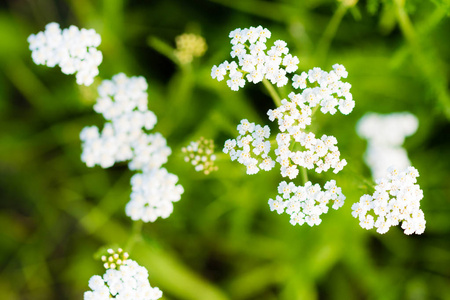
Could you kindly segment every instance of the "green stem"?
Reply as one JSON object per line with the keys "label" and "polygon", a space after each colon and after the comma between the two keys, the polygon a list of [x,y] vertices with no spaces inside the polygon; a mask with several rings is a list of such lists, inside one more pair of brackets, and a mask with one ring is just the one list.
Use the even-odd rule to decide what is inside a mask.
{"label": "green stem", "polygon": [[450,119],[450,97],[448,93],[447,80],[445,73],[438,64],[436,64],[435,60],[431,58],[424,53],[419,39],[413,25],[404,8],[405,0],[394,0],[396,14],[400,29],[411,47],[417,64],[425,78],[427,79],[437,97],[437,98],[441,105],[447,118]]}
{"label": "green stem", "polygon": [[342,19],[349,7],[349,6],[342,2],[337,9],[332,17],[325,30],[318,44],[318,56],[319,60],[323,61],[327,55],[330,45],[336,33]]}
{"label": "green stem", "polygon": [[281,106],[281,99],[277,92],[276,91],[273,86],[268,80],[264,78],[262,81],[264,85],[268,91],[272,98],[274,102],[277,107]]}
{"label": "green stem", "polygon": [[300,167],[300,171],[303,183],[303,185],[307,184],[305,183],[309,181],[307,173],[307,169],[304,167]]}
{"label": "green stem", "polygon": [[142,239],[141,233],[143,225],[143,221],[139,220],[133,222],[132,231],[131,235],[129,237],[125,247],[125,251],[129,253],[133,250],[132,249],[136,243]]}
{"label": "green stem", "polygon": [[415,46],[415,50],[419,50],[419,45],[414,28],[405,10],[404,9],[404,0],[395,0],[396,13],[400,28],[408,41],[414,48]]}

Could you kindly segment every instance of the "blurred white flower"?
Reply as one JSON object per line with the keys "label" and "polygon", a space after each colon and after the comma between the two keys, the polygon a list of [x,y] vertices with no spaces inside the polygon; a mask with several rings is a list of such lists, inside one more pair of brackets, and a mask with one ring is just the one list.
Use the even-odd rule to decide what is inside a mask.
{"label": "blurred white flower", "polygon": [[185,156],[184,158],[186,162],[190,162],[194,166],[196,171],[200,172],[201,170],[205,175],[209,175],[211,172],[219,170],[215,164],[216,156],[214,153],[214,144],[213,140],[202,137],[196,141],[192,141],[189,145],[181,149]]}
{"label": "blurred white flower", "polygon": [[[155,125],[157,121],[155,114],[147,108],[147,81],[142,77],[134,77],[128,78],[124,73],[116,74],[111,80],[104,80],[98,88],[99,96],[93,110],[103,115],[108,122],[106,122],[101,133],[96,126],[85,127],[80,134],[83,150],[81,158],[89,168],[98,165],[104,168],[112,167],[116,162],[129,161],[128,165],[129,169],[143,172],[134,175],[131,180],[132,188],[131,200],[126,207],[126,214],[134,220],[142,220],[146,222],[153,222],[159,217],[166,218],[173,212],[172,202],[180,199],[183,189],[180,185],[176,185],[178,177],[169,173],[161,166],[168,161],[171,150],[165,138],[159,133],[148,133]],[[145,185],[139,184],[145,181]]]}
{"label": "blurred white flower", "polygon": [[102,61],[102,53],[96,48],[101,44],[101,39],[100,35],[96,33],[94,29],[80,29],[73,25],[66,29],[61,30],[59,24],[53,22],[46,25],[46,30],[35,34],[31,34],[28,38],[29,48],[32,52],[32,58],[35,63],[39,65],[45,65],[49,67],[60,66],[61,70],[64,74],[72,74],[76,73],[76,84],[88,86],[92,84],[95,76],[99,74],[98,67]]}
{"label": "blurred white flower", "polygon": [[366,163],[371,169],[373,178],[379,178],[386,175],[386,171],[389,167],[394,166],[399,169],[403,169],[407,167],[411,164],[406,151],[402,146],[405,138],[415,133],[418,127],[418,119],[412,114],[405,111],[400,113],[393,113],[385,115],[374,113],[367,113],[358,121],[357,128],[357,132],[360,137],[366,139],[368,143],[367,149],[364,158]]}
{"label": "blurred white flower", "polygon": [[116,269],[107,269],[103,276],[93,275],[89,281],[89,287],[91,290],[84,293],[84,299],[87,300],[119,299],[126,300],[156,300],[162,297],[162,291],[157,287],[152,287],[148,280],[148,272],[146,268],[138,265],[135,261],[128,259]]}
{"label": "blurred white flower", "polygon": [[167,172],[166,168],[158,168],[142,173],[135,174],[131,179],[131,184],[132,188],[131,199],[127,204],[125,210],[127,215],[134,221],[141,220],[145,222],[154,222],[158,217],[165,218],[170,216],[173,211],[173,202],[177,202],[181,199],[181,195],[184,191],[182,186],[177,183],[179,178],[175,175]]}

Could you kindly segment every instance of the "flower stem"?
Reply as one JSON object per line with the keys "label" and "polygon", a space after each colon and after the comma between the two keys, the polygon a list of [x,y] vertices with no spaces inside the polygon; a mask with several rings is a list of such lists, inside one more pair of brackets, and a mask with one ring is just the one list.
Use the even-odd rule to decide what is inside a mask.
{"label": "flower stem", "polygon": [[142,238],[141,233],[143,225],[143,221],[139,220],[133,222],[132,231],[131,235],[129,237],[125,247],[125,252],[126,250],[129,254],[130,253],[135,244]]}
{"label": "flower stem", "polygon": [[330,44],[334,37],[340,24],[342,19],[347,11],[349,6],[342,2],[337,9],[332,17],[325,30],[318,44],[318,57],[321,61],[325,59],[327,55],[329,48]]}
{"label": "flower stem", "polygon": [[304,167],[300,167],[301,170],[300,171],[303,183],[303,185],[307,184],[305,183],[309,181],[307,173],[307,169]]}
{"label": "flower stem", "polygon": [[281,106],[281,99],[277,92],[276,91],[273,86],[268,80],[264,78],[262,81],[264,85],[268,91],[274,102],[277,107]]}
{"label": "flower stem", "polygon": [[[433,89],[437,99],[442,107],[447,118],[450,119],[450,97],[448,93],[446,77],[445,73],[439,65],[434,58],[432,58],[423,51],[422,42],[419,38],[411,21],[404,7],[405,3],[405,0],[394,0],[396,16],[399,26],[402,32],[409,44],[417,64],[423,75],[427,80]],[[439,80],[435,78],[443,78]]]}

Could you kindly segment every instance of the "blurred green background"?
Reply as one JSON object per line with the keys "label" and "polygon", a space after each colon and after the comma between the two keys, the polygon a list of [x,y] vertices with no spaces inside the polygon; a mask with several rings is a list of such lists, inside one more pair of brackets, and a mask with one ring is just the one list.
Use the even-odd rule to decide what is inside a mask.
{"label": "blurred green background", "polygon": [[[450,99],[449,95],[450,29],[450,2],[446,0],[378,0],[357,1],[293,0],[263,1],[191,0],[144,1],[128,0],[6,0],[0,6],[0,299],[81,299],[91,276],[105,272],[95,254],[104,246],[125,246],[130,237],[136,241],[130,256],[149,270],[151,284],[160,287],[166,299],[236,300],[259,299],[450,299]],[[230,58],[229,31],[258,25],[268,28],[272,33],[272,40],[282,39],[300,60],[300,72],[316,66],[328,71],[335,62],[347,67],[356,107],[350,115],[318,116],[316,134],[333,134],[338,140],[342,157],[349,163],[340,174],[309,175],[313,181],[322,182],[334,177],[347,198],[344,208],[324,214],[321,226],[290,226],[288,216],[270,212],[267,201],[275,195],[280,177],[278,169],[248,177],[244,167],[219,154],[218,171],[206,177],[184,162],[181,148],[201,136],[215,140],[218,153],[226,139],[237,136],[236,126],[243,117],[261,124],[270,124],[264,113],[274,105],[262,85],[249,84],[238,92],[231,92],[225,83],[210,78],[211,66]],[[141,233],[123,211],[130,194],[129,180],[132,174],[124,163],[105,170],[98,167],[88,168],[80,161],[81,147],[79,133],[84,126],[103,124],[104,119],[92,110],[97,95],[95,87],[77,87],[74,76],[62,75],[60,69],[34,65],[26,39],[32,33],[44,30],[46,24],[55,21],[65,28],[71,25],[95,29],[102,37],[103,62],[100,66],[100,78],[108,79],[120,71],[132,76],[144,76],[149,84],[149,108],[159,117],[156,129],[166,137],[173,151],[165,168],[178,176],[185,192],[170,218],[143,225]],[[392,228],[384,235],[362,229],[351,215],[351,206],[366,190],[359,176],[371,177],[362,160],[366,145],[355,133],[356,122],[368,111],[383,113],[409,111],[419,118],[419,129],[415,135],[406,139],[405,147],[413,164],[420,172],[419,183],[424,192],[422,207],[428,223],[422,236],[406,236],[400,228]],[[204,36],[209,47],[206,54],[189,65],[182,66],[169,59],[175,36],[191,31]]]}

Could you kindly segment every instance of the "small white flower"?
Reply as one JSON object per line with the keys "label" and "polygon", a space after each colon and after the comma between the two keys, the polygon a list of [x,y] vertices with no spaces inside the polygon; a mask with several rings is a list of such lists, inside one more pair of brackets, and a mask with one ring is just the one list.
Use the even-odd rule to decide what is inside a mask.
{"label": "small white flower", "polygon": [[271,211],[275,210],[280,214],[284,212],[291,216],[290,222],[293,226],[297,224],[301,225],[306,222],[310,226],[319,225],[321,221],[320,215],[327,212],[329,203],[333,201],[333,208],[336,209],[342,207],[345,197],[342,193],[340,188],[336,186],[336,182],[333,180],[325,183],[325,191],[322,191],[320,186],[317,184],[313,185],[309,180],[304,186],[295,186],[292,182],[288,183],[284,181],[280,182],[278,189],[279,195],[276,196],[276,200],[270,199],[269,204]]}
{"label": "small white flower", "polygon": [[226,62],[217,66],[213,66],[211,73],[212,78],[221,81],[228,72],[230,78],[226,83],[232,90],[236,91],[245,86],[245,81],[256,83],[260,82],[264,79],[268,79],[274,84],[280,87],[286,85],[288,81],[286,74],[297,70],[299,61],[297,57],[288,54],[289,50],[285,42],[278,39],[271,48],[266,52],[267,47],[266,43],[271,34],[268,29],[259,26],[242,29],[238,28],[230,32],[229,36],[231,39],[232,49],[230,53],[232,58],[237,58],[238,65],[233,61],[236,66],[231,69],[226,68]]}
{"label": "small white flower", "polygon": [[144,267],[140,266],[134,261],[130,259],[126,259],[117,269],[108,269],[102,277],[94,274],[89,281],[89,286],[92,290],[84,293],[84,300],[107,300],[113,298],[127,300],[135,299],[156,300],[162,297],[162,291],[157,287],[152,287],[148,280],[148,272]]}
{"label": "small white flower", "polygon": [[[396,226],[399,222],[403,221],[402,226],[405,234],[421,234],[424,232],[426,223],[423,212],[420,208],[420,201],[423,197],[422,191],[416,194],[408,192],[414,190],[420,190],[419,186],[414,183],[418,174],[416,169],[411,166],[402,171],[393,168],[387,178],[376,181],[380,184],[376,185],[376,190],[373,195],[363,195],[358,203],[353,204],[352,209],[352,215],[360,219],[360,224],[362,228],[369,229],[376,227],[378,233],[383,234],[387,232],[391,226]],[[408,177],[409,179],[401,182],[395,179],[398,177]],[[372,210],[377,219],[375,221],[373,215],[367,214]],[[395,195],[392,195],[392,189],[395,189]],[[392,184],[395,180],[398,183]],[[395,196],[392,199],[389,195]]]}

